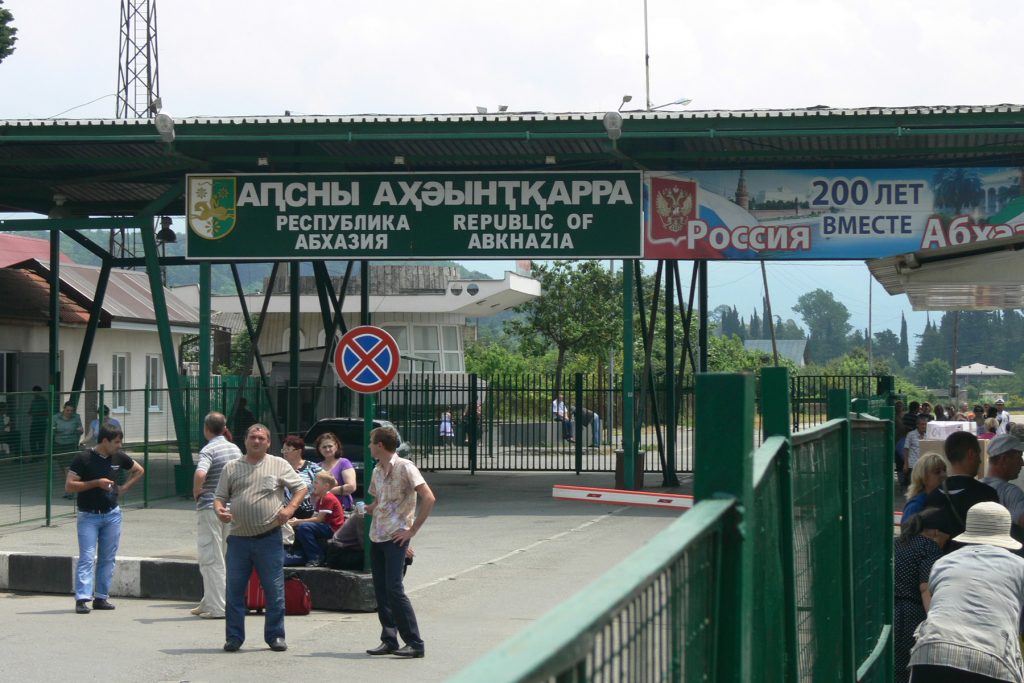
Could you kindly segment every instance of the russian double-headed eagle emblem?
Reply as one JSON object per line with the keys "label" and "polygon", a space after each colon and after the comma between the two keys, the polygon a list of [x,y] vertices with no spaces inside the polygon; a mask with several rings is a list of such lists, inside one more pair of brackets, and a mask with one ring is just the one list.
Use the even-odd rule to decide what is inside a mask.
{"label": "russian double-headed eagle emblem", "polygon": [[655,210],[662,220],[665,228],[672,232],[678,233],[682,231],[687,221],[691,216],[693,208],[694,198],[693,193],[677,186],[662,188],[657,194],[655,200]]}

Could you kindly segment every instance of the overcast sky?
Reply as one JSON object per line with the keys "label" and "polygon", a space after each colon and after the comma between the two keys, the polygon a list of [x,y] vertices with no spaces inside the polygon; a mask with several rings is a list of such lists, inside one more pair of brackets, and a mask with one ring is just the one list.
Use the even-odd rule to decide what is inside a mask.
{"label": "overcast sky", "polygon": [[[370,3],[312,0],[285,3],[262,0],[163,0],[158,3],[160,87],[165,111],[173,116],[396,113],[407,114],[470,112],[477,106],[509,105],[510,111],[606,111],[617,107],[623,94],[633,94],[633,105],[644,106],[644,3],[640,0],[397,1]],[[1020,103],[1020,67],[1015,55],[1024,8],[1019,1],[908,0],[728,1],[709,3],[649,0],[650,88],[654,106],[688,96],[691,109],[727,109]],[[5,0],[18,28],[17,50],[0,65],[0,118],[111,118],[115,113],[120,3],[115,0]],[[856,328],[868,326],[868,272],[861,262],[768,265],[774,312],[798,319],[790,309],[799,295],[816,287],[830,289],[850,308]],[[711,271],[711,304],[734,303],[745,317],[760,306],[762,291],[757,264],[715,264]],[[898,330],[901,310],[907,314],[912,334],[924,327],[925,313],[912,313],[905,297],[889,297],[875,284],[873,328]],[[511,262],[495,263],[485,268],[496,275]]]}

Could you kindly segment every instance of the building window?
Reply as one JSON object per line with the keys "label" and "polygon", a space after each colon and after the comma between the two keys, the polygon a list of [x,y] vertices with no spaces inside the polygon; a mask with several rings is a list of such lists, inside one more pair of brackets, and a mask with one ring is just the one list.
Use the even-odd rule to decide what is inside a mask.
{"label": "building window", "polygon": [[146,358],[146,384],[149,388],[149,410],[154,411],[159,411],[163,409],[164,401],[164,395],[162,383],[163,374],[161,362],[161,357],[157,355],[148,355]]}
{"label": "building window", "polygon": [[442,326],[441,328],[443,347],[443,370],[446,372],[463,372],[461,345],[461,335],[458,327],[454,326]]}
{"label": "building window", "polygon": [[[385,325],[381,327],[393,337],[399,349],[400,355],[410,355],[411,351],[409,344],[409,338],[407,326],[401,326]],[[409,373],[409,361],[403,358],[400,363],[399,370],[400,373]]]}
{"label": "building window", "polygon": [[419,358],[429,361],[434,361],[434,365],[428,364],[425,370],[433,372],[441,370],[440,363],[441,362],[438,326],[425,326],[417,325],[413,327],[413,339],[414,355]]}
{"label": "building window", "polygon": [[130,380],[129,375],[129,354],[113,354],[112,361],[112,376],[111,399],[111,406],[114,411],[126,412],[130,409],[129,404],[129,396],[128,389]]}

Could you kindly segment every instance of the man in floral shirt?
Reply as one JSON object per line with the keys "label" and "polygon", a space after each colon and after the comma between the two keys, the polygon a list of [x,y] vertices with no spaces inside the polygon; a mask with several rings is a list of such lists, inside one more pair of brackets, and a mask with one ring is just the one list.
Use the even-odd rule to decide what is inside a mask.
{"label": "man in floral shirt", "polygon": [[[397,432],[388,426],[370,431],[370,451],[376,463],[368,490],[375,500],[365,510],[373,515],[370,530],[372,574],[382,632],[380,646],[366,651],[371,655],[395,655],[400,657],[419,658],[424,656],[425,650],[412,606],[404,590],[403,577],[407,547],[413,536],[419,531],[435,504],[435,497],[419,471],[411,461],[398,457],[396,450],[399,444]],[[405,647],[399,647],[398,635],[406,642]],[[416,511],[418,497],[422,498],[418,515]]]}

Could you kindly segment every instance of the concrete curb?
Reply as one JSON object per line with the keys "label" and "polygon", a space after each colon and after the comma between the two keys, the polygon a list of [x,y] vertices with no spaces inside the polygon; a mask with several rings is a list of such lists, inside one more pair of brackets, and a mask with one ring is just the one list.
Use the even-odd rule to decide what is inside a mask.
{"label": "concrete curb", "polygon": [[[117,557],[114,579],[111,589],[112,596],[199,602],[203,593],[202,579],[197,562],[154,558]],[[6,590],[74,595],[74,573],[77,556],[52,556],[18,552],[0,552],[0,590]],[[371,576],[363,573],[321,568],[286,568],[286,572],[298,574],[310,589],[314,609],[366,612],[377,611]]]}

